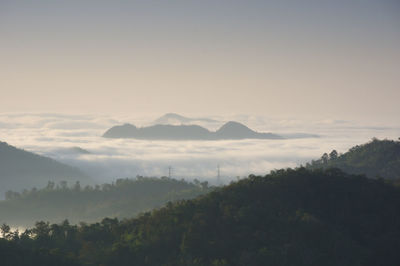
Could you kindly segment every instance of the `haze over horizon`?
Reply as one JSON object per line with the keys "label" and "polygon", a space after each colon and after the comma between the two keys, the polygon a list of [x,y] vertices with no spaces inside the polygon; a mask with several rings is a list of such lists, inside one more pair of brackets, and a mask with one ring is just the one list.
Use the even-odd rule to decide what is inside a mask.
{"label": "haze over horizon", "polygon": [[241,113],[280,117],[308,117],[367,120],[372,123],[399,124],[400,98],[399,80],[400,74],[400,4],[396,1],[304,1],[300,2],[282,1],[112,1],[17,1],[1,0],[0,5],[0,89],[0,112],[79,113],[97,113],[110,115],[164,113],[232,115]]}

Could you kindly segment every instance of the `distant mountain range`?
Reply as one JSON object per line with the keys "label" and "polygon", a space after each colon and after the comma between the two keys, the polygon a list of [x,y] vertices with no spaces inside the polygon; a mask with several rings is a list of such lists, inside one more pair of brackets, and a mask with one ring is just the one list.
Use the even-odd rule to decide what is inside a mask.
{"label": "distant mountain range", "polygon": [[103,137],[110,138],[134,138],[139,139],[162,140],[217,140],[240,139],[284,139],[281,136],[270,133],[260,133],[252,130],[246,126],[238,122],[230,121],[223,125],[221,128],[214,132],[197,125],[163,125],[159,124],[152,126],[139,128],[131,124],[126,124],[112,127],[103,134]]}
{"label": "distant mountain range", "polygon": [[4,142],[0,142],[0,194],[2,194],[8,190],[14,190],[19,191],[23,189],[28,189],[34,187],[40,188],[45,186],[50,181],[54,182],[67,181],[70,185],[79,180],[82,184],[93,182],[91,179],[77,168],[64,164],[47,157],[42,156],[16,148]]}
{"label": "distant mountain range", "polygon": [[219,121],[213,119],[205,118],[191,118],[187,117],[174,113],[167,113],[154,121],[154,124],[159,124],[178,125],[192,123],[200,122],[213,123],[218,123]]}
{"label": "distant mountain range", "polygon": [[152,126],[142,127],[137,127],[129,123],[112,127],[103,134],[103,137],[110,138],[130,138],[154,140],[217,140],[240,139],[287,139],[310,138],[316,138],[320,137],[319,135],[306,133],[287,133],[283,134],[263,133],[257,132],[238,122],[232,121],[226,123],[216,131],[211,131],[205,128],[209,126],[215,128],[224,122],[208,118],[190,118],[174,113],[168,113],[153,121]]}

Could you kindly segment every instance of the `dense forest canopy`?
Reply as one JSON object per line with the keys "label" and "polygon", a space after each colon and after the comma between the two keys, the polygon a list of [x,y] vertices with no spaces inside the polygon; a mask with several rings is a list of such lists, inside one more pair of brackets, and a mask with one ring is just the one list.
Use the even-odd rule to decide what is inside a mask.
{"label": "dense forest canopy", "polygon": [[173,201],[192,198],[205,193],[209,192],[214,188],[208,187],[207,181],[201,182],[197,180],[192,183],[181,180],[177,180],[165,177],[161,178],[147,178],[139,176],[135,179],[118,179],[115,183],[92,186],[81,187],[80,183],[76,182],[73,186],[69,187],[67,182],[63,181],[58,184],[51,182],[43,189],[37,189],[25,190],[21,193],[10,191],[6,191],[6,201],[0,201],[0,223],[7,223],[16,226],[32,226],[37,220],[44,220],[52,222],[58,222],[67,218],[71,223],[86,222],[93,222],[101,220],[105,217],[130,218],[142,212],[150,210],[154,208],[161,207],[169,201]]}
{"label": "dense forest canopy", "polygon": [[311,169],[336,167],[348,173],[357,174],[365,174],[369,177],[374,178],[383,178],[391,180],[400,180],[400,141],[388,140],[379,140],[374,138],[373,140],[365,144],[354,146],[348,152],[339,155],[337,151],[334,150],[328,154],[324,153],[320,159],[307,164],[306,167]]}
{"label": "dense forest canopy", "polygon": [[281,265],[311,266],[348,265],[372,266],[381,265],[394,266],[400,264],[400,254],[398,250],[400,243],[400,189],[379,179],[368,179],[359,175],[349,175],[337,169],[319,170],[300,169],[276,170],[265,176],[253,176],[192,200],[186,200],[168,204],[163,208],[146,213],[137,218],[128,220],[106,219],[99,223],[92,224],[70,225],[67,220],[57,225],[38,221],[35,227],[19,235],[8,231],[6,226],[1,227],[6,240],[0,241],[8,260],[14,259],[22,265],[29,265],[20,260],[19,254],[33,257],[32,261],[40,261],[41,265],[49,265],[56,260],[59,265],[141,265]]}

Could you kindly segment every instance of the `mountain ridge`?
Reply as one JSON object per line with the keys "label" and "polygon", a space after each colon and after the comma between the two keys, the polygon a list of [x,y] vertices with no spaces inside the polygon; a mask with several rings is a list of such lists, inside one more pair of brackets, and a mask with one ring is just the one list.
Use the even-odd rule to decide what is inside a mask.
{"label": "mountain ridge", "polygon": [[238,122],[230,121],[226,123],[216,131],[210,131],[207,129],[198,125],[163,125],[159,124],[151,126],[139,128],[131,124],[124,124],[119,126],[115,126],[107,130],[102,136],[106,138],[132,138],[141,139],[164,140],[218,140],[241,139],[284,139],[280,136],[272,133],[259,133]]}
{"label": "mountain ridge", "polygon": [[213,123],[220,122],[218,121],[213,119],[207,118],[191,118],[187,117],[174,113],[168,113],[156,119],[153,123],[154,124],[182,124],[196,122],[202,122]]}

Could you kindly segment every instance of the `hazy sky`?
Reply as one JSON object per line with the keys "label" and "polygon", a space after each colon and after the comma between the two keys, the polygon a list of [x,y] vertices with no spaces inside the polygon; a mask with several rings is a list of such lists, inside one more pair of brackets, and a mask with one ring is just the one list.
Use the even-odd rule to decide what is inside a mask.
{"label": "hazy sky", "polygon": [[185,114],[214,114],[247,113],[275,116],[322,116],[340,118],[357,117],[400,122],[400,4],[397,0],[320,1],[182,1],[39,1],[0,0],[0,112],[69,112],[121,114],[175,112]]}

